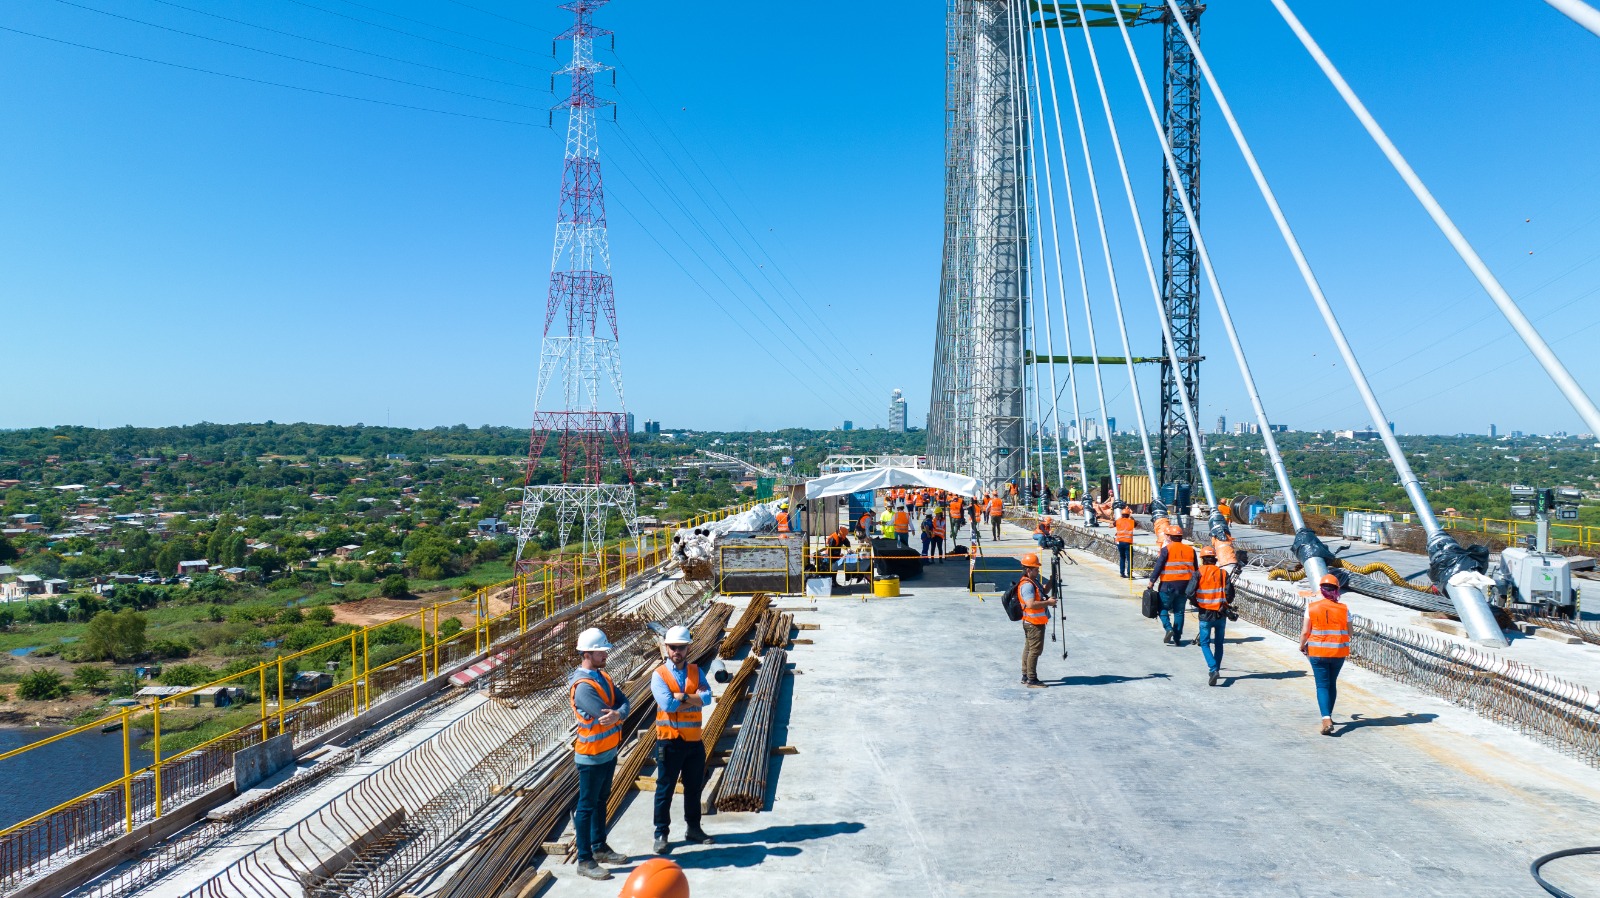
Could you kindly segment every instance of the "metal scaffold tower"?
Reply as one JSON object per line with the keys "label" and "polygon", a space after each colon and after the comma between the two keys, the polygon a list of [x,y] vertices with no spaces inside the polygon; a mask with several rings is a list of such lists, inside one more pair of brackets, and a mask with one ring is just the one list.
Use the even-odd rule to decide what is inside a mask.
{"label": "metal scaffold tower", "polygon": [[928,440],[930,461],[939,468],[967,473],[992,484],[1008,480],[1022,470],[1028,458],[1024,428],[1023,310],[1027,303],[1025,194],[1028,149],[1016,123],[1027,119],[1021,83],[1020,50],[1010,36],[1015,8],[1008,0],[947,0],[946,219]]}
{"label": "metal scaffold tower", "polygon": [[[557,73],[571,78],[571,94],[555,108],[567,110],[568,124],[562,190],[558,213],[522,505],[517,533],[517,568],[529,568],[527,545],[539,536],[541,512],[551,507],[560,547],[567,547],[573,525],[582,519],[582,554],[596,556],[605,544],[607,520],[614,509],[632,536],[637,537],[637,507],[629,448],[597,129],[596,109],[612,104],[595,96],[595,75],[611,68],[594,61],[594,39],[612,34],[593,25],[592,14],[610,0],[574,0],[559,7],[574,14],[574,24],[556,39],[571,41],[571,62]],[[552,483],[540,468],[540,461],[553,439],[559,473]],[[609,450],[614,450],[621,482],[605,482]],[[542,409],[554,383],[561,404],[558,410]],[[608,401],[614,393],[617,410],[602,410],[602,392]]]}
{"label": "metal scaffold tower", "polygon": [[[1178,390],[1186,392],[1191,409],[1199,409],[1200,342],[1199,337],[1200,275],[1194,237],[1177,192],[1163,168],[1163,254],[1162,299],[1171,328],[1178,370],[1165,358],[1161,364],[1159,448],[1158,473],[1162,483],[1194,484],[1196,473],[1196,461]],[[1201,88],[1195,56],[1170,12],[1163,11],[1164,89],[1163,125],[1196,217],[1200,211],[1200,134]],[[1180,6],[1196,41],[1199,37],[1199,17],[1205,5],[1184,3]]]}

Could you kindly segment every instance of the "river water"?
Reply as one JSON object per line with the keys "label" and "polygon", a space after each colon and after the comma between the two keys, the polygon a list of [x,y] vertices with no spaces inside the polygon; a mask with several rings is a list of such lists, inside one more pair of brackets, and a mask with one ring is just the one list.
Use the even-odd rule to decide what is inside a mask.
{"label": "river water", "polygon": [[[123,734],[119,731],[105,734],[92,730],[0,762],[0,830],[121,777],[123,773]],[[62,728],[0,728],[0,752],[8,751],[62,731]],[[137,731],[132,734],[132,769],[137,770],[151,763],[153,754],[137,746],[147,735]]]}

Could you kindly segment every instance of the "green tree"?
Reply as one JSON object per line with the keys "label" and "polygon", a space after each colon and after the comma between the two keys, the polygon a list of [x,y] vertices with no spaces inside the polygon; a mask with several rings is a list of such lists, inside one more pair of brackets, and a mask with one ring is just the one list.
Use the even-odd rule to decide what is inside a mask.
{"label": "green tree", "polygon": [[310,609],[305,615],[308,620],[312,621],[324,626],[331,625],[334,621],[335,616],[333,609],[327,606],[318,606]]}
{"label": "green tree", "polygon": [[96,693],[102,692],[111,678],[109,672],[102,668],[91,665],[80,665],[74,672],[74,683],[77,688]]}
{"label": "green tree", "polygon": [[20,553],[4,534],[0,534],[0,563],[7,563],[20,557]]}
{"label": "green tree", "polygon": [[37,701],[50,700],[66,696],[71,691],[59,672],[48,669],[40,669],[25,675],[19,682],[17,694],[21,699]]}
{"label": "green tree", "polygon": [[191,663],[168,666],[158,678],[163,685],[184,687],[201,685],[215,678],[214,672],[206,665]]}
{"label": "green tree", "polygon": [[448,638],[462,632],[463,626],[458,618],[451,617],[439,622],[437,637],[443,639]]}
{"label": "green tree", "polygon": [[155,569],[163,576],[170,577],[176,574],[179,562],[188,559],[184,557],[183,551],[185,544],[177,540],[173,540],[163,545],[155,555],[154,560]]}
{"label": "green tree", "polygon": [[409,595],[410,589],[409,583],[403,574],[393,574],[384,579],[380,588],[381,595],[390,598],[401,598]]}
{"label": "green tree", "polygon": [[0,608],[0,631],[10,631],[15,626],[16,620],[16,614],[8,607],[4,608]]}
{"label": "green tree", "polygon": [[147,642],[146,635],[147,619],[143,614],[127,609],[117,612],[102,611],[90,620],[82,640],[85,657],[127,662],[135,660],[145,652]]}

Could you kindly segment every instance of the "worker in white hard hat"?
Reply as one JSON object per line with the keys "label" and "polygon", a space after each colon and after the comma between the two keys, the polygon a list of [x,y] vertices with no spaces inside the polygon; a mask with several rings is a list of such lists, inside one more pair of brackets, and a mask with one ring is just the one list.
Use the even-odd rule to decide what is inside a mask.
{"label": "worker in white hard hat", "polygon": [[630,710],[627,697],[604,670],[611,645],[603,632],[595,627],[579,633],[576,649],[580,657],[580,665],[569,677],[569,698],[576,720],[575,761],[579,777],[577,803],[573,819],[579,874],[589,879],[604,880],[612,878],[610,872],[600,864],[620,865],[629,862],[627,857],[611,849],[606,840],[607,806],[619,747],[622,740],[622,725]]}
{"label": "worker in white hard hat", "polygon": [[681,778],[687,842],[699,844],[713,844],[715,840],[701,829],[701,798],[705,777],[705,749],[701,734],[703,708],[712,702],[709,682],[697,666],[687,659],[692,635],[687,627],[675,626],[669,630],[663,641],[664,662],[652,674],[651,689],[658,708],[656,719],[656,782],[654,802],[654,852],[662,856],[670,851],[671,804],[675,789]]}

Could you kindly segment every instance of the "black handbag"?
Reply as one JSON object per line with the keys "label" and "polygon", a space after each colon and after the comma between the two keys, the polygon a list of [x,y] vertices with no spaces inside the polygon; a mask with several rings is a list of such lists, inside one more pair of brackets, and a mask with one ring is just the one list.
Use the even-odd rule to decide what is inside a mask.
{"label": "black handbag", "polygon": [[1142,594],[1141,613],[1146,619],[1153,619],[1157,617],[1161,609],[1161,599],[1158,591],[1147,587]]}

